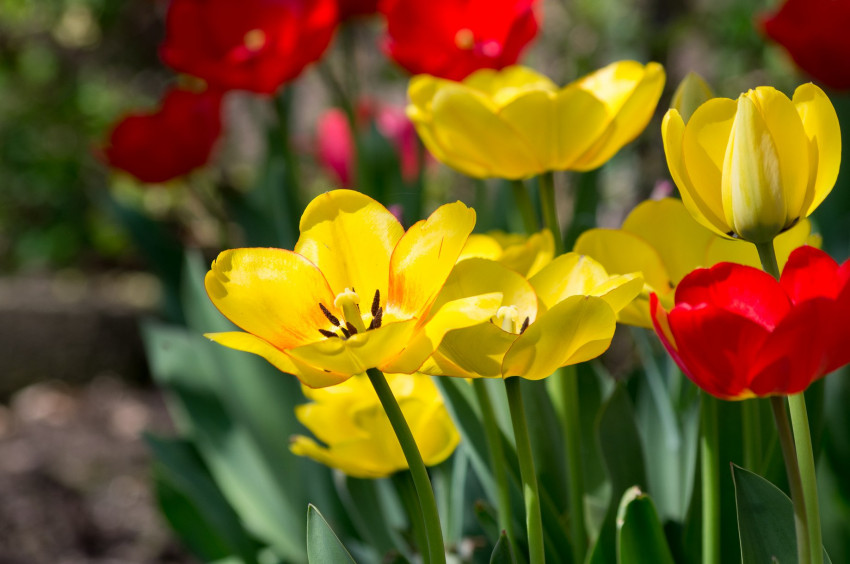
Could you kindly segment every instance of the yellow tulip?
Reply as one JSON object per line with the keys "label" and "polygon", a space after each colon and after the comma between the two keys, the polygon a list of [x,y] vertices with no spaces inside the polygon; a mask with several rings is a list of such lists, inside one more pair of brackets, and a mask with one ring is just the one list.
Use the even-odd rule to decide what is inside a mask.
{"label": "yellow tulip", "polygon": [[643,131],[653,114],[664,85],[664,71],[658,63],[641,64],[634,61],[621,61],[605,67],[560,89],[551,80],[526,67],[514,66],[498,71],[481,69],[459,83],[426,75],[418,75],[411,80],[408,91],[411,102],[406,111],[428,150],[440,161],[468,175],[479,178],[494,177],[517,179],[529,177],[551,170],[590,170],[600,166]]}
{"label": "yellow tulip", "polygon": [[437,303],[481,294],[498,293],[503,299],[487,322],[449,331],[436,351],[420,369],[427,374],[472,378],[481,377],[492,378],[518,376],[532,380],[544,379],[558,368],[592,359],[603,353],[609,346],[615,330],[617,313],[641,292],[643,281],[639,274],[609,276],[603,267],[591,258],[574,253],[567,253],[556,258],[529,278],[496,261],[479,258],[469,258],[458,263],[438,298]]}
{"label": "yellow tulip", "polygon": [[394,216],[376,201],[354,190],[336,190],[318,196],[307,206],[300,223],[301,234],[294,252],[282,249],[258,248],[227,250],[220,254],[205,277],[206,290],[213,304],[242,331],[207,334],[208,338],[225,346],[260,355],[282,371],[293,374],[309,387],[332,386],[374,367],[389,372],[413,373],[427,359],[447,330],[485,320],[499,296],[468,296],[463,300],[432,305],[454,265],[475,223],[475,212],[459,202],[440,207],[426,220],[414,224],[406,233]]}
{"label": "yellow tulip", "polygon": [[[356,376],[337,386],[316,390],[304,387],[304,394],[313,402],[296,407],[296,417],[322,444],[304,436],[293,436],[290,446],[293,453],[308,457],[351,476],[361,478],[381,478],[409,467],[390,423],[378,398],[367,377]],[[425,464],[429,466],[441,463],[453,453],[460,439],[437,388],[428,376],[417,374],[410,375],[386,374],[387,380],[410,428]]]}
{"label": "yellow tulip", "polygon": [[553,237],[551,231],[545,229],[529,236],[518,234],[495,231],[485,234],[474,234],[470,236],[458,260],[476,257],[497,261],[527,277],[534,275],[553,259],[555,250]]}
{"label": "yellow tulip", "polygon": [[[601,263],[610,273],[642,272],[645,285],[640,296],[620,312],[619,321],[628,324],[651,328],[652,324],[649,309],[649,295],[654,292],[663,306],[668,310],[674,305],[675,288],[685,275],[699,267],[709,267],[721,262],[733,262],[757,267],[761,264],[755,246],[743,241],[721,237],[705,229],[692,218],[681,201],[672,197],[661,200],[641,202],[628,216],[620,229],[591,229],[582,234],[575,244],[574,251],[588,255]],[[820,237],[812,234],[809,220],[803,220],[774,239],[780,268],[784,265],[793,249],[806,244],[820,246]]]}
{"label": "yellow tulip", "polygon": [[822,90],[813,84],[804,84],[797,88],[792,100],[771,87],[760,87],[741,95],[737,100],[714,98],[701,105],[686,123],[676,109],[669,110],[663,120],[662,131],[668,166],[688,211],[702,224],[721,235],[740,238],[757,244],[766,243],[812,213],[830,192],[838,175],[841,147],[839,124],[832,104]]}

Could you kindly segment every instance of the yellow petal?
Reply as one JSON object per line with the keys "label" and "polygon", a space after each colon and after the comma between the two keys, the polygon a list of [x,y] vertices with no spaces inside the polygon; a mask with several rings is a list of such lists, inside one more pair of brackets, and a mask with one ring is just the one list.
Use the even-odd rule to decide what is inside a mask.
{"label": "yellow petal", "polygon": [[418,317],[430,307],[449,275],[460,254],[475,223],[475,211],[460,202],[440,206],[427,220],[417,222],[405,233],[394,249],[390,263],[390,280],[386,313],[402,318]]}
{"label": "yellow petal", "polygon": [[610,306],[602,299],[597,297],[573,296],[557,304],[539,317],[514,343],[505,355],[502,368],[503,377],[520,376],[534,381],[547,377],[559,367],[592,359],[601,354],[607,349],[613,336],[616,324],[616,317]]}
{"label": "yellow petal", "polygon": [[758,87],[748,95],[757,107],[775,144],[786,211],[785,228],[801,217],[807,196],[807,188],[809,180],[809,143],[801,120],[794,105],[785,94],[771,87]]}
{"label": "yellow petal", "polygon": [[673,287],[667,269],[658,252],[642,237],[624,230],[616,230],[595,228],[584,232],[575,243],[574,251],[581,254],[590,256],[604,267],[606,271],[612,274],[619,274],[633,272],[641,272],[647,285],[657,291],[664,291]]}
{"label": "yellow petal", "polygon": [[483,258],[493,260],[498,260],[501,256],[503,251],[502,247],[496,239],[490,235],[480,234],[471,234],[468,239],[458,259],[458,262],[470,258]]}
{"label": "yellow petal", "polygon": [[319,307],[320,302],[333,312],[334,295],[324,276],[314,264],[300,255],[287,250],[268,248],[246,248],[223,251],[213,263],[205,278],[205,287],[210,299],[222,314],[242,329],[258,336],[279,349],[286,349],[323,339],[318,328],[329,328],[330,324]]}
{"label": "yellow petal", "polygon": [[[368,434],[355,425],[349,407],[356,404],[357,398],[352,394],[341,395],[336,401],[313,402],[296,406],[295,411],[296,418],[316,436],[319,440],[328,445],[354,439],[369,439]],[[342,386],[360,377],[354,377],[334,388]]]}
{"label": "yellow petal", "polygon": [[755,103],[745,95],[741,95],[737,103],[737,111],[724,161],[721,187],[723,206],[726,220],[736,234],[749,241],[759,243],[770,241],[785,227],[788,208],[781,174],[778,148],[764,118]]}
{"label": "yellow petal", "polygon": [[424,408],[419,416],[410,422],[412,432],[426,466],[434,466],[444,461],[453,453],[460,441],[460,436],[444,404],[441,399],[428,404],[421,402]]}
{"label": "yellow petal", "polygon": [[[708,267],[721,262],[731,262],[761,268],[761,263],[754,245],[746,241],[721,238],[717,237],[712,240],[707,249],[706,260],[703,266]],[[810,244],[811,222],[806,218],[790,229],[780,234],[774,239],[774,243],[778,264],[781,270],[793,250],[803,245]]]}
{"label": "yellow petal", "polygon": [[[722,171],[727,146],[729,142],[737,105],[735,101],[725,98],[715,98],[700,106],[691,117],[683,131],[680,158],[692,190],[687,192],[691,201],[690,205],[684,194],[689,186],[676,184],[683,193],[683,200],[693,214],[694,207],[700,212],[694,218],[704,217],[707,224],[713,227],[721,235],[728,234],[731,230],[724,213],[721,191]],[[678,125],[673,123],[675,116],[672,109],[668,114],[672,118],[667,125],[673,134]],[[669,148],[674,151],[678,150],[665,136],[665,153]],[[673,171],[671,156],[668,152],[668,164]]]}
{"label": "yellow petal", "polygon": [[359,192],[352,190],[334,190],[317,196],[307,207],[302,216],[300,224],[301,235],[294,250],[320,267],[335,295],[352,286],[365,299],[371,299],[377,289],[383,297],[387,295],[390,255],[404,231],[397,219],[378,202]]}
{"label": "yellow petal", "polygon": [[[704,266],[703,258],[710,241],[715,237],[694,220],[681,201],[673,198],[666,198],[659,201],[646,201],[640,204],[627,216],[621,229],[639,236],[656,250],[674,286],[686,275],[696,268]],[[663,286],[658,286],[658,290],[663,292]],[[654,286],[649,280],[645,273],[647,282]]]}
{"label": "yellow petal", "polygon": [[502,305],[516,306],[518,316],[522,319],[529,317],[532,322],[537,316],[537,297],[530,283],[525,277],[501,263],[479,258],[472,258],[458,264],[452,271],[434,305],[435,308],[440,308],[445,304],[475,296],[498,295],[502,297],[500,301],[492,303],[491,316],[496,314],[496,310]]}
{"label": "yellow petal", "polygon": [[603,267],[590,257],[573,252],[559,256],[529,280],[541,302],[549,309],[569,296],[584,295],[590,295],[593,289],[608,280],[609,276]]}
{"label": "yellow petal", "polygon": [[621,148],[639,135],[646,127],[653,115],[664,86],[665,78],[663,67],[656,63],[650,63],[644,66],[634,61],[623,61],[611,65],[577,82],[580,87],[592,93],[607,105],[610,122],[608,127],[611,131],[587,151],[572,167],[576,170],[590,170],[598,167],[606,162]]}
{"label": "yellow petal", "polygon": [[593,93],[572,85],[561,90],[554,99],[554,114],[549,119],[555,129],[556,137],[552,147],[553,152],[550,168],[554,170],[563,170],[576,168],[576,164],[601,137],[611,138],[607,131],[611,122],[605,103],[597,98]]}
{"label": "yellow petal", "polygon": [[645,284],[642,275],[638,272],[628,274],[612,276],[608,280],[593,288],[589,295],[600,297],[606,301],[617,314],[633,301],[640,293]]}
{"label": "yellow petal", "polygon": [[507,104],[499,110],[499,118],[514,131],[518,140],[528,149],[530,154],[534,159],[534,170],[541,172],[548,169],[552,169],[557,157],[558,147],[557,140],[559,136],[558,124],[553,121],[555,114],[555,93],[541,90],[531,90],[515,97]]}
{"label": "yellow petal", "polygon": [[501,293],[491,293],[458,299],[442,304],[436,312],[424,325],[410,342],[402,353],[389,360],[379,368],[386,372],[409,373],[419,370],[423,364],[438,348],[447,332],[488,321],[502,302],[503,298]]}
{"label": "yellow petal", "polygon": [[682,117],[683,121],[686,123],[695,110],[702,104],[714,97],[714,93],[706,81],[697,73],[691,71],[682,81],[677,88],[672,98],[670,107],[677,110]]}
{"label": "yellow petal", "polygon": [[[512,128],[499,117],[497,108],[493,102],[477,91],[458,84],[445,84],[439,89],[432,102],[433,130],[436,140],[450,158],[446,164],[468,174],[483,167],[487,169],[487,176],[516,179],[530,176],[543,171],[536,157]],[[467,162],[474,166],[467,166]]]}
{"label": "yellow petal", "polygon": [[809,143],[809,164],[810,168],[809,187],[809,196],[806,201],[803,216],[807,216],[813,212],[831,191],[838,176],[841,154],[841,137],[838,119],[834,108],[826,95],[814,84],[808,83],[798,87],[793,96],[793,102],[802,121]]}
{"label": "yellow petal", "polygon": [[333,448],[322,447],[310,438],[298,435],[293,437],[289,449],[296,455],[308,457],[326,466],[337,469],[348,475],[356,478],[373,479],[386,477],[399,470],[406,468],[406,465],[393,464],[387,458],[387,453],[380,449],[374,441],[364,440],[356,440],[346,443],[335,444]]}
{"label": "yellow petal", "polygon": [[386,323],[379,328],[356,334],[347,339],[337,338],[329,338],[307,345],[291,349],[287,352],[292,358],[322,369],[350,376],[363,373],[370,368],[379,367],[399,354],[413,337],[418,322],[417,318],[408,320]]}
{"label": "yellow petal", "polygon": [[555,92],[558,88],[549,78],[528,67],[514,65],[503,69],[499,71],[490,69],[480,69],[464,79],[463,84],[468,87],[476,90],[488,97],[497,107],[501,108],[513,101],[517,97],[532,91]]}
{"label": "yellow petal", "polygon": [[446,334],[437,350],[422,368],[421,372],[437,376],[446,376],[468,378],[497,378],[502,376],[502,364],[504,356],[519,335],[507,332],[492,323],[487,322],[470,327],[451,331]]}
{"label": "yellow petal", "polygon": [[328,371],[318,368],[300,360],[291,357],[284,352],[277,349],[265,341],[253,335],[244,332],[206,333],[207,338],[217,343],[230,348],[259,355],[281,371],[294,375],[304,384],[312,388],[318,388],[340,384],[351,376],[348,374]]}
{"label": "yellow petal", "polygon": [[523,242],[506,247],[503,254],[498,260],[502,264],[526,277],[533,276],[554,259],[554,239],[550,230],[545,229],[530,236]]}
{"label": "yellow petal", "polygon": [[418,115],[427,116],[431,116],[431,104],[435,95],[443,80],[433,76],[425,74],[421,74],[411,78],[408,87],[408,96],[411,103],[407,110],[408,116],[412,112]]}

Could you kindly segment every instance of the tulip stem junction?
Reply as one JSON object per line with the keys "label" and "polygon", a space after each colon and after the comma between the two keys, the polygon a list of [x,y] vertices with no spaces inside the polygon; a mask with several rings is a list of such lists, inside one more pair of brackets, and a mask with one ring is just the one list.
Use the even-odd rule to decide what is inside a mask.
{"label": "tulip stem junction", "polygon": [[526,234],[531,235],[537,231],[538,227],[538,222],[534,207],[527,188],[524,182],[519,178],[514,180],[510,180],[515,202],[519,210],[523,223]]}
{"label": "tulip stem junction", "polygon": [[803,487],[792,434],[785,402],[778,396],[772,396],[770,401],[778,433],[779,440],[785,464],[794,510],[798,558],[799,564],[811,564],[810,536],[806,508],[803,495]]}
{"label": "tulip stem junction", "polygon": [[823,564],[823,550],[815,467],[810,428],[804,394],[802,392],[788,397],[790,412],[803,495],[809,536],[809,546],[812,564]]}
{"label": "tulip stem junction", "polygon": [[720,564],[720,500],[717,404],[717,400],[706,393],[702,393],[700,409],[700,449],[702,492],[702,564]]}
{"label": "tulip stem junction", "polygon": [[771,275],[778,280],[780,277],[780,271],[775,252],[773,241],[771,241],[764,243],[755,243],[762,266],[763,270]]}
{"label": "tulip stem junction", "polygon": [[564,242],[557,213],[554,186],[554,176],[553,172],[549,171],[542,174],[538,177],[539,181],[540,199],[543,216],[546,226],[552,233],[555,245],[555,255],[558,256],[564,252]]}
{"label": "tulip stem junction", "polygon": [[411,431],[385,377],[381,371],[375,368],[369,368],[367,374],[388,417],[399,442],[410,470],[424,518],[428,545],[429,562],[435,564],[446,564],[445,550],[437,505],[429,477],[423,460]]}
{"label": "tulip stem junction", "polygon": [[507,394],[515,438],[523,488],[523,494],[525,502],[530,564],[544,564],[545,558],[542,519],[540,501],[537,478],[530,443],[530,439],[522,397],[521,378],[515,376],[505,379],[505,386]]}
{"label": "tulip stem junction", "polygon": [[515,533],[511,508],[510,485],[502,442],[502,437],[496,417],[487,383],[484,379],[476,378],[472,382],[480,409],[490,456],[492,470],[496,484],[497,492],[497,506],[499,527],[504,530],[511,546],[515,547]]}
{"label": "tulip stem junction", "polygon": [[578,378],[576,366],[572,365],[560,368],[557,377],[559,382],[564,415],[563,422],[569,482],[569,492],[570,522],[574,562],[584,562],[587,549],[587,536],[584,509],[584,489],[583,460],[581,444],[580,409],[578,398]]}

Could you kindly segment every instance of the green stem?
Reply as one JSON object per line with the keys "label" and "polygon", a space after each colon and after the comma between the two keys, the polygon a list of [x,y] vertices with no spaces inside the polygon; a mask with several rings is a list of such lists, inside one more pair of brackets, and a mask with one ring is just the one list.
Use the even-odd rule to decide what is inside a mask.
{"label": "green stem", "polygon": [[367,373],[395,432],[409,467],[422,510],[428,542],[429,562],[436,564],[445,564],[446,560],[445,551],[437,505],[425,465],[410,429],[386,379],[381,371],[375,368],[369,368]]}
{"label": "green stem", "polygon": [[757,249],[763,270],[772,275],[775,279],[780,279],[780,273],[774,248],[773,242],[770,241],[765,243],[756,243],[755,245]]}
{"label": "green stem", "polygon": [[524,495],[528,536],[530,564],[544,564],[545,560],[542,519],[537,479],[531,450],[529,434],[522,397],[521,380],[518,376],[505,378],[505,386],[507,394],[516,444]]}
{"label": "green stem", "polygon": [[600,198],[598,185],[600,169],[579,173],[575,185],[575,193],[572,219],[566,230],[565,241],[565,248],[571,249],[582,232],[588,229],[595,227],[597,210]]}
{"label": "green stem", "polygon": [[[285,186],[280,188],[284,198],[283,204],[274,206],[273,213],[277,223],[276,228],[281,238],[281,243],[286,249],[298,238],[298,228],[302,207],[299,197],[299,187],[298,183],[299,175],[297,156],[293,150],[290,140],[292,126],[290,121],[293,98],[293,92],[292,88],[286,88],[277,96],[273,98],[274,108],[278,118],[279,141],[284,163],[284,170]],[[288,212],[285,226],[278,216]]]}
{"label": "green stem", "polygon": [[404,471],[393,474],[392,479],[405,510],[408,514],[411,524],[413,534],[419,547],[424,562],[429,562],[430,558],[428,550],[428,540],[424,518],[410,471]]}
{"label": "green stem", "polygon": [[794,509],[798,559],[798,564],[811,564],[810,536],[806,508],[804,500],[803,489],[791,428],[785,403],[780,396],[772,396],[770,400],[786,469]]}
{"label": "green stem", "polygon": [[740,402],[742,413],[742,420],[744,467],[755,472],[759,467],[761,463],[761,455],[760,451],[762,438],[761,434],[760,413],[758,399],[752,399]]}
{"label": "green stem", "polygon": [[564,242],[557,214],[554,187],[554,174],[550,171],[542,174],[538,177],[539,181],[541,208],[546,226],[551,232],[554,239],[556,257],[564,252]]}
{"label": "green stem", "polygon": [[538,223],[533,205],[527,188],[522,180],[517,179],[515,180],[510,180],[511,185],[515,202],[519,210],[526,233],[530,235],[536,232],[538,228]]}
{"label": "green stem", "polygon": [[500,528],[504,530],[512,546],[516,546],[515,541],[515,534],[511,509],[510,486],[501,435],[489,391],[484,379],[476,378],[473,382],[473,386],[481,411],[491,462],[491,468],[497,485],[497,508]]}
{"label": "green stem", "polygon": [[816,472],[808,417],[804,394],[802,392],[788,397],[788,403],[790,411],[797,457],[802,485],[806,516],[808,524],[809,547],[812,564],[823,564],[822,538],[816,478]]}
{"label": "green stem", "polygon": [[587,533],[584,510],[584,490],[583,461],[581,443],[580,410],[578,398],[578,383],[576,366],[572,365],[560,368],[558,376],[560,384],[559,388],[562,398],[564,432],[569,480],[569,491],[570,523],[574,561],[578,563],[584,562],[587,549]]}
{"label": "green stem", "polygon": [[720,505],[718,435],[717,412],[717,400],[704,392],[701,397],[700,415],[701,419],[700,442],[701,473],[702,489],[702,564],[720,564]]}

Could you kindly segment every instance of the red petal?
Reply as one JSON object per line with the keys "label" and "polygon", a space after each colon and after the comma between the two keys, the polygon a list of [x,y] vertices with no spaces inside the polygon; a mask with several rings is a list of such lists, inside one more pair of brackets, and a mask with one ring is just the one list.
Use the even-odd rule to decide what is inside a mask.
{"label": "red petal", "polygon": [[843,283],[839,277],[839,265],[826,253],[812,246],[803,246],[792,252],[784,268],[779,282],[794,305],[816,297],[836,298],[841,290]]}

